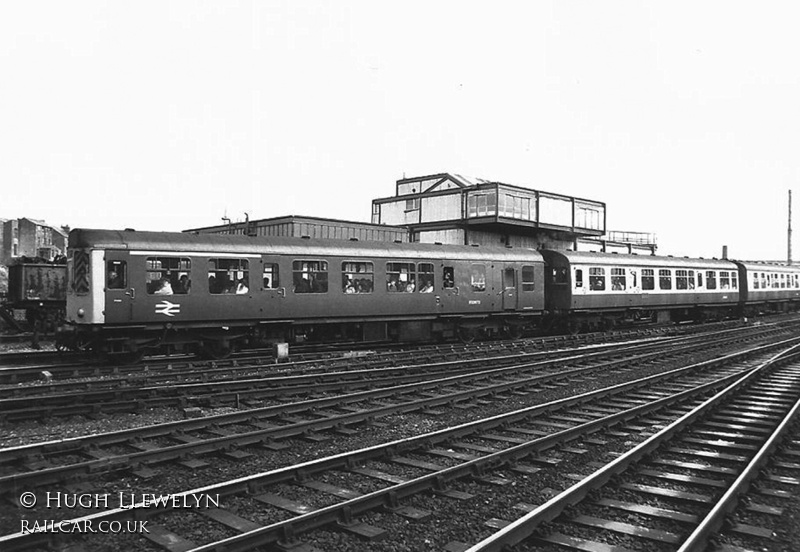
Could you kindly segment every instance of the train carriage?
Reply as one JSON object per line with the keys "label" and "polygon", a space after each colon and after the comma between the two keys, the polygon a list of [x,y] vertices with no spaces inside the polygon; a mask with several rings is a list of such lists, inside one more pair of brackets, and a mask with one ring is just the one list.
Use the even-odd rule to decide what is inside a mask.
{"label": "train carriage", "polygon": [[651,321],[677,321],[734,315],[739,299],[739,282],[737,265],[727,261],[683,258],[547,250],[542,252],[546,261],[546,308],[556,320],[567,320],[571,329],[591,327],[608,327],[620,322]]}
{"label": "train carriage", "polygon": [[506,248],[451,246],[428,244],[390,244],[301,239],[76,229],[69,236],[67,318],[73,330],[62,337],[70,347],[100,349],[112,353],[134,353],[167,345],[175,350],[200,344],[211,356],[223,356],[239,343],[253,344],[313,337],[416,340],[459,333],[467,340],[480,332],[517,332],[525,325],[535,324],[544,310],[543,257],[536,251]]}
{"label": "train carriage", "polygon": [[763,311],[774,312],[797,310],[800,305],[800,266],[767,263],[743,262],[737,261],[742,287],[742,303],[745,315],[753,315]]}

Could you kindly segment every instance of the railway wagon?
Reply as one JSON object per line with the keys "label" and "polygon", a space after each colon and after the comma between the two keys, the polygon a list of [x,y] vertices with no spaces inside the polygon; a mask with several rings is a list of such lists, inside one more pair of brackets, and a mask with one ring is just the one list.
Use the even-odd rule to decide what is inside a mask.
{"label": "railway wagon", "polygon": [[30,328],[38,321],[44,331],[53,331],[63,320],[66,298],[66,266],[59,262],[50,262],[37,258],[23,258],[8,267],[8,294],[6,300],[0,307],[0,317],[11,327],[19,331],[24,329],[13,315],[14,310],[25,311],[25,318]]}
{"label": "railway wagon", "polygon": [[765,312],[781,312],[797,310],[800,305],[800,266],[766,263],[743,262],[736,261],[739,271],[739,278],[742,283],[741,300],[744,314],[750,316]]}
{"label": "railway wagon", "polygon": [[226,235],[75,229],[69,234],[67,309],[68,328],[58,337],[62,347],[96,350],[111,354],[137,354],[166,346],[171,350],[200,348],[210,356],[224,356],[239,346],[308,339],[418,340],[459,335],[467,341],[482,333],[505,332],[513,336],[526,325],[536,324],[544,311],[544,260],[537,251],[505,248],[254,237]]}
{"label": "railway wagon", "polygon": [[625,255],[602,253],[545,250],[546,270],[545,284],[546,308],[552,318],[548,322],[572,331],[591,329],[606,329],[619,323],[699,320],[736,315],[739,299],[739,271],[737,265],[729,261],[651,256]]}

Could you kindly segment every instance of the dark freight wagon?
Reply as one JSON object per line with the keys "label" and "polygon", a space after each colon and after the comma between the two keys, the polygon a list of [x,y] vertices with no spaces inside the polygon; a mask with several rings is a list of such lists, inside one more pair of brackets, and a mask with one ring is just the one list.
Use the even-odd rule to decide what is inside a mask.
{"label": "dark freight wagon", "polygon": [[[67,278],[65,264],[41,262],[19,262],[9,267],[8,278],[8,292],[6,301],[0,309],[0,315],[6,323],[14,329],[23,330],[23,322],[32,325],[36,320],[40,320],[46,328],[53,328],[62,321],[66,300]],[[14,312],[25,312],[24,322]]]}

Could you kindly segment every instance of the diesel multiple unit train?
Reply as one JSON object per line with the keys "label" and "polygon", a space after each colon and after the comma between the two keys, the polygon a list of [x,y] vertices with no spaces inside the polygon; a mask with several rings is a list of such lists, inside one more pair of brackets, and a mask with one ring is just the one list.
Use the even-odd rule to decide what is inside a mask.
{"label": "diesel multiple unit train", "polygon": [[176,233],[74,229],[68,238],[66,326],[57,339],[60,347],[134,357],[148,351],[202,352],[212,357],[224,357],[236,348],[305,340],[417,340],[459,338],[464,341],[497,333],[516,337],[526,331],[559,332],[609,328],[620,324],[714,319],[796,309],[800,302],[800,266],[652,256],[411,243],[388,243]]}

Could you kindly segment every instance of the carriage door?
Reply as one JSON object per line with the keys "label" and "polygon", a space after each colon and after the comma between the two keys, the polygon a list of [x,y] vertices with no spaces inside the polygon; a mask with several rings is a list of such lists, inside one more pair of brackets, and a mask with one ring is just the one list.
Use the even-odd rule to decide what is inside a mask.
{"label": "carriage door", "polygon": [[260,317],[263,319],[275,319],[284,316],[285,312],[286,290],[286,274],[281,274],[277,257],[268,257],[266,256],[262,258],[262,279],[261,284],[264,297],[263,301],[260,301]]}
{"label": "carriage door", "polygon": [[502,293],[503,297],[502,301],[504,310],[517,310],[517,299],[518,297],[516,281],[516,270],[512,267],[507,267],[503,269],[502,280],[503,289]]}
{"label": "carriage door", "polygon": [[105,306],[104,310],[106,323],[129,323],[132,317],[133,300],[136,292],[133,287],[130,278],[128,262],[129,257],[121,252],[107,251],[104,260],[104,284]]}

